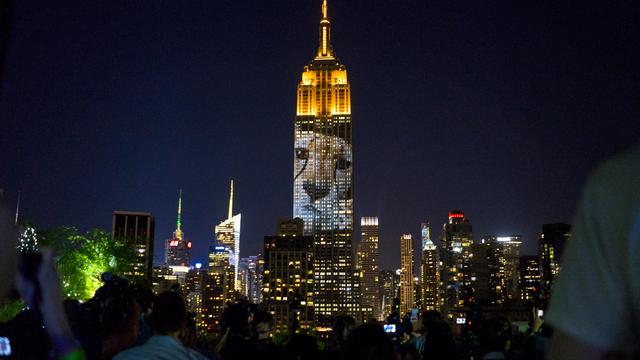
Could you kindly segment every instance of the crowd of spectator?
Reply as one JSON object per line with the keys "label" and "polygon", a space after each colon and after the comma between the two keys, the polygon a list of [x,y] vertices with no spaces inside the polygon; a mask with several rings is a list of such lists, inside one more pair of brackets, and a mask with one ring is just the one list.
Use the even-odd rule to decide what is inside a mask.
{"label": "crowd of spectator", "polygon": [[[126,279],[106,274],[102,276],[104,284],[89,301],[83,303],[73,300],[60,301],[60,308],[30,307],[8,323],[7,327],[14,335],[12,339],[14,358],[35,359],[57,358],[74,359],[218,359],[229,360],[254,358],[302,360],[327,359],[376,359],[403,360],[426,359],[543,359],[548,346],[538,340],[549,336],[539,331],[522,338],[506,318],[484,320],[476,334],[465,336],[472,345],[465,347],[460,337],[454,337],[450,324],[436,311],[425,312],[418,323],[412,324],[407,317],[397,324],[396,332],[385,332],[383,323],[372,320],[358,326],[354,318],[344,315],[334,317],[328,337],[319,336],[312,331],[293,331],[283,338],[274,337],[274,319],[270,313],[243,301],[228,304],[221,319],[221,334],[215,337],[198,334],[193,314],[188,313],[180,291],[167,291],[156,295],[147,288],[131,284]],[[38,325],[39,321],[64,329],[66,339]],[[21,292],[29,302],[31,294],[23,288]],[[51,266],[40,271],[56,273]],[[53,317],[61,318],[54,322],[46,319]]]}

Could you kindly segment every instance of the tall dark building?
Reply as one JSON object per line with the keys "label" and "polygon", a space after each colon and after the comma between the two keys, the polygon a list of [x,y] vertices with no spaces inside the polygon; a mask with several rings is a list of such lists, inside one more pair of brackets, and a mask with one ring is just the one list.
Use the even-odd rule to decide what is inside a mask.
{"label": "tall dark building", "polygon": [[112,238],[119,238],[134,245],[136,256],[136,261],[132,264],[130,269],[124,275],[135,281],[144,281],[151,284],[152,274],[154,247],[154,236],[155,226],[154,217],[149,213],[144,212],[114,211],[112,215]]}
{"label": "tall dark building", "polygon": [[382,310],[382,315],[384,319],[388,318],[394,310],[393,308],[395,299],[399,297],[400,275],[402,270],[384,270],[380,272],[380,282],[379,282],[381,297],[380,301],[380,306]]}
{"label": "tall dark building", "polygon": [[240,259],[239,266],[239,272],[240,294],[245,297],[251,303],[258,304],[262,302],[262,280],[263,268],[262,255],[258,255],[256,256],[251,256]]}
{"label": "tall dark building", "polygon": [[441,243],[441,259],[443,263],[442,279],[445,309],[448,310],[464,307],[466,302],[472,297],[471,270],[472,250],[473,239],[472,230],[472,226],[462,211],[454,210],[449,213],[448,223],[444,224],[443,231],[443,237]]}
{"label": "tall dark building", "polygon": [[355,282],[352,250],[353,234],[352,126],[350,100],[350,86],[347,80],[347,68],[336,58],[331,43],[331,30],[327,4],[324,0],[322,6],[322,16],[319,27],[319,45],[315,58],[303,69],[302,78],[297,88],[297,105],[294,129],[294,160],[293,217],[304,220],[304,234],[313,237],[315,253],[314,260],[315,287],[314,307],[318,320],[325,320],[338,313],[346,313],[360,316],[358,291],[359,283]]}
{"label": "tall dark building", "polygon": [[490,257],[487,253],[490,251],[489,244],[486,243],[472,244],[472,270],[470,279],[473,290],[473,297],[475,302],[480,304],[489,303],[494,303],[494,301],[490,300],[495,292],[494,284],[493,280],[496,273],[490,263]]}
{"label": "tall dark building", "polygon": [[487,256],[489,271],[489,282],[490,294],[489,299],[491,304],[502,304],[516,301],[520,299],[519,286],[519,266],[521,239],[521,235],[503,236],[485,235],[481,242],[488,247],[487,252]]}
{"label": "tall dark building", "polygon": [[302,219],[280,220],[277,235],[264,237],[264,266],[262,292],[263,290],[263,303],[266,309],[273,314],[277,331],[304,329],[313,326],[314,312],[314,300],[313,295],[314,287],[313,264],[313,237],[303,235],[303,224]]}
{"label": "tall dark building", "polygon": [[520,297],[523,302],[534,303],[539,299],[541,289],[540,284],[541,275],[540,274],[540,266],[538,256],[521,256],[519,264],[520,268]]}
{"label": "tall dark building", "polygon": [[539,255],[541,279],[541,284],[544,291],[549,294],[552,288],[554,282],[561,269],[560,265],[562,256],[567,243],[571,237],[571,225],[564,223],[555,223],[553,224],[544,224],[542,228],[542,232],[539,239]]}

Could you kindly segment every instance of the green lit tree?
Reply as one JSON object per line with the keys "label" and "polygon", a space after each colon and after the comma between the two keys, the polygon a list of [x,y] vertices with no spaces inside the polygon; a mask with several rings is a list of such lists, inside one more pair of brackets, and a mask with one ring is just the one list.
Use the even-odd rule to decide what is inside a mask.
{"label": "green lit tree", "polygon": [[108,271],[118,275],[122,274],[135,259],[134,249],[131,245],[117,239],[112,239],[110,235],[102,230],[93,230],[83,234],[73,227],[63,227],[52,230],[42,231],[38,233],[39,246],[52,248],[54,252],[54,258],[62,283],[64,297],[83,300],[90,299],[101,285],[101,273]]}

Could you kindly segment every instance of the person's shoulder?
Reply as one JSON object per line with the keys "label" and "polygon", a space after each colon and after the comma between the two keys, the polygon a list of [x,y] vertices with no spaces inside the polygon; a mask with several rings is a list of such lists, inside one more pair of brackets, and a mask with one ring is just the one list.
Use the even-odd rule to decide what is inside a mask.
{"label": "person's shoulder", "polygon": [[140,345],[123,351],[114,356],[112,360],[128,360],[147,359],[149,354],[144,347],[144,345]]}
{"label": "person's shoulder", "polygon": [[608,159],[600,164],[596,168],[592,173],[590,179],[592,183],[625,183],[629,181],[637,181],[638,177],[640,174],[640,144],[637,144],[629,149]]}
{"label": "person's shoulder", "polygon": [[640,205],[640,194],[637,190],[640,177],[640,145],[636,145],[626,151],[606,160],[597,166],[591,173],[587,181],[583,190],[583,206],[593,207],[594,206],[603,206],[602,211],[607,213],[611,211],[622,212],[628,212]]}
{"label": "person's shoulder", "polygon": [[146,343],[126,350],[121,352],[114,357],[113,360],[131,360],[155,358],[161,358],[168,356],[174,352],[173,349],[179,346],[176,339],[166,336],[152,336]]}

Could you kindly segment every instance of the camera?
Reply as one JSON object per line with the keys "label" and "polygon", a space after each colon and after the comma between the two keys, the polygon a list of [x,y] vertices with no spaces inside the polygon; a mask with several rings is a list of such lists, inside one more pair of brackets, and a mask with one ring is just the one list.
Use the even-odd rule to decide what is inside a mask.
{"label": "camera", "polygon": [[396,331],[396,324],[384,324],[384,331],[388,333],[395,333]]}

